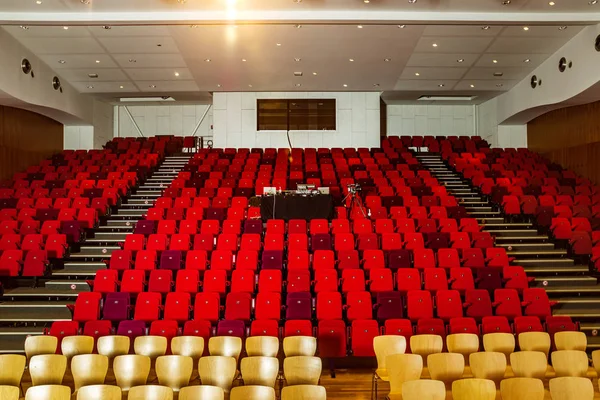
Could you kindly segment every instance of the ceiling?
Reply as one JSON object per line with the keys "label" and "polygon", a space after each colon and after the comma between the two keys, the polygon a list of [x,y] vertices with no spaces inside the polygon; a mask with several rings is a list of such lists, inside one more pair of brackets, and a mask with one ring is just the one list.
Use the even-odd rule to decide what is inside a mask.
{"label": "ceiling", "polygon": [[[439,94],[463,94],[476,95],[475,104],[484,101],[510,89],[581,30],[581,26],[529,26],[527,31],[523,26],[376,25],[293,25],[181,25],[177,26],[112,26],[109,30],[103,27],[59,26],[4,26],[7,31],[57,72],[61,80],[69,82],[79,91],[113,99],[121,97],[154,95],[204,99],[209,91],[382,91],[388,102],[412,102],[422,95]],[[303,72],[302,78],[294,76],[295,72]],[[90,78],[87,74],[97,74],[98,78]],[[503,73],[500,78],[493,73]]]}

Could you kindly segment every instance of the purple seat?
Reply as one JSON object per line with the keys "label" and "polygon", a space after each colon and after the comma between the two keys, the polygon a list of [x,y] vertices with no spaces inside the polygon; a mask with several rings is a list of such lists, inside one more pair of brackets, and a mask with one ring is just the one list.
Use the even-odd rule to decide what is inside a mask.
{"label": "purple seat", "polygon": [[502,285],[501,268],[479,268],[475,270],[475,276],[476,288],[486,290],[492,293],[497,289],[501,289]]}
{"label": "purple seat", "polygon": [[263,232],[263,224],[261,220],[246,220],[244,224],[244,233],[247,234],[262,234]]}
{"label": "purple seat", "polygon": [[155,233],[156,225],[156,223],[157,222],[153,221],[142,220],[138,222],[137,223],[134,230],[134,234],[150,235]]}
{"label": "purple seat", "polygon": [[18,199],[16,198],[3,198],[1,199],[0,200],[0,209],[13,209],[17,207]]}
{"label": "purple seat", "polygon": [[77,221],[61,221],[60,233],[65,234],[69,243],[76,243],[80,242],[82,237],[83,231],[79,222]]}
{"label": "purple seat", "polygon": [[58,216],[60,211],[60,209],[48,208],[43,208],[41,209],[37,209],[36,212],[36,219],[40,221],[42,224],[44,221],[51,220],[58,220]]}
{"label": "purple seat", "polygon": [[283,251],[275,250],[264,250],[262,256],[262,261],[261,265],[262,269],[282,269],[283,263]]}
{"label": "purple seat", "polygon": [[49,180],[51,181],[46,181],[45,188],[49,189],[50,190],[57,188],[63,188],[64,186],[65,181],[63,180]]}
{"label": "purple seat", "polygon": [[411,268],[411,252],[408,250],[393,250],[388,253],[388,267],[393,270],[396,270],[400,268]]}
{"label": "purple seat", "polygon": [[463,218],[468,218],[469,216],[464,206],[454,206],[452,207],[447,207],[447,212],[448,218],[456,219],[459,220]]}
{"label": "purple seat", "polygon": [[84,189],[83,196],[81,197],[90,198],[88,199],[97,198],[102,198],[103,196],[103,189],[101,188],[93,188],[91,189]]}
{"label": "purple seat", "polygon": [[401,293],[394,291],[388,292],[381,292],[377,294],[376,311],[377,309],[377,319],[380,321],[384,321],[388,319],[400,319],[404,318],[403,313],[403,303]]}
{"label": "purple seat", "polygon": [[432,249],[436,250],[442,248],[449,248],[449,233],[425,233],[426,243],[426,247]]}
{"label": "purple seat", "polygon": [[117,292],[107,294],[103,309],[103,319],[111,321],[123,321],[128,319],[129,315],[130,297],[129,293]]}
{"label": "purple seat", "polygon": [[288,293],[286,303],[286,320],[310,320],[312,317],[312,298],[310,292],[291,292],[293,293]]}
{"label": "purple seat", "polygon": [[168,250],[162,252],[161,256],[160,265],[160,269],[177,270],[181,269],[182,259],[182,255],[181,251],[177,250]]}
{"label": "purple seat", "polygon": [[331,250],[331,238],[329,234],[314,234],[316,235],[312,235],[311,245],[313,251],[320,250]]}
{"label": "purple seat", "polygon": [[554,207],[550,206],[539,206],[536,211],[536,221],[538,225],[547,229],[551,226],[552,220],[555,216]]}
{"label": "purple seat", "polygon": [[209,220],[217,220],[222,221],[226,219],[227,208],[223,208],[211,207],[210,208],[206,208],[205,213],[204,219]]}
{"label": "purple seat", "polygon": [[230,336],[239,337],[243,339],[245,336],[245,325],[243,321],[239,320],[223,320],[218,323],[217,330],[217,336]]}
{"label": "purple seat", "polygon": [[234,194],[237,197],[244,197],[249,198],[253,196],[254,194],[254,188],[236,188]]}
{"label": "purple seat", "polygon": [[129,337],[131,345],[130,352],[133,347],[134,342],[136,337],[146,335],[146,326],[143,321],[135,320],[124,320],[119,323],[116,334]]}

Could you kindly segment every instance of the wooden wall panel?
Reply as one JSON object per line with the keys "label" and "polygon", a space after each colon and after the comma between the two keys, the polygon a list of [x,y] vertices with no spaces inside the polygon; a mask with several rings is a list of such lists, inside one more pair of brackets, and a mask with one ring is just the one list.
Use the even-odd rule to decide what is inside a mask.
{"label": "wooden wall panel", "polygon": [[595,184],[600,184],[600,101],[580,106],[569,107],[549,112],[533,120],[528,123],[528,147],[565,167],[573,170],[577,173],[592,180]]}
{"label": "wooden wall panel", "polygon": [[29,166],[34,165],[51,155],[63,150],[63,125],[47,117],[25,110],[10,107],[0,106],[0,179],[10,179],[15,172],[23,171]]}

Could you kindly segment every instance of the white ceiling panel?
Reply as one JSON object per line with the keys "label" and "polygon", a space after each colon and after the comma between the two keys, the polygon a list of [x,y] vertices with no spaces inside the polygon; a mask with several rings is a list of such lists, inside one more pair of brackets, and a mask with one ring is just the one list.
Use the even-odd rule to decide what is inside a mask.
{"label": "white ceiling panel", "polygon": [[195,81],[190,80],[188,81],[137,81],[136,84],[142,92],[176,92],[197,91],[198,89]]}
{"label": "white ceiling panel", "polygon": [[[139,92],[139,89],[132,83],[128,81],[124,81],[120,82],[73,82],[72,84],[79,92],[84,93],[88,93],[92,94],[99,93],[110,94],[116,97],[124,95],[122,94]],[[121,86],[123,87],[121,90]]]}
{"label": "white ceiling panel", "polygon": [[[465,90],[469,90],[474,93],[477,93],[481,91],[492,91],[503,92],[511,89],[515,85],[520,81],[514,80],[509,80],[501,79],[499,80],[464,80],[458,83],[453,89],[458,91]],[[474,88],[471,87],[472,84]]]}
{"label": "white ceiling panel", "polygon": [[[63,78],[70,82],[92,82],[113,81],[111,82],[120,81],[126,81],[129,79],[122,70],[118,68],[104,69],[94,69],[86,68],[84,69],[61,69],[59,72]],[[97,74],[99,78],[90,78],[87,74]]]}
{"label": "white ceiling panel", "polygon": [[75,26],[66,26],[67,30],[64,26],[18,26],[6,26],[5,29],[14,36],[17,36],[25,38],[66,38],[90,37],[91,33],[87,27]]}
{"label": "white ceiling panel", "polygon": [[502,77],[498,77],[498,79],[519,80],[524,78],[528,73],[530,69],[524,68],[507,67],[505,68],[483,68],[475,67],[470,70],[464,77],[464,79],[487,79],[491,80],[495,79],[494,73],[503,73]]}
{"label": "white ceiling panel", "polygon": [[161,69],[142,69],[138,68],[134,69],[129,68],[124,70],[130,78],[136,81],[153,81],[176,80],[189,80],[193,79],[193,78],[189,70],[185,68],[181,68],[173,69],[175,68]]}
{"label": "white ceiling panel", "polygon": [[115,61],[123,68],[167,68],[165,67],[179,68],[186,67],[186,63],[180,53],[174,53],[170,54],[137,54],[133,55],[123,54],[116,54],[112,55]]}
{"label": "white ceiling panel", "polygon": [[416,67],[468,67],[474,64],[480,56],[476,54],[451,54],[443,53],[445,54],[431,53],[413,53],[407,63],[407,66]]}
{"label": "white ceiling panel", "polygon": [[491,37],[496,36],[505,28],[502,26],[480,25],[471,25],[467,26],[463,25],[431,25],[426,27],[423,33],[423,36],[434,36],[438,37],[443,36],[460,36]]}
{"label": "white ceiling panel", "polygon": [[500,36],[505,37],[520,37],[531,38],[535,37],[548,38],[564,38],[569,39],[580,31],[581,31],[582,27],[574,26],[525,26],[509,26],[503,30]]}
{"label": "white ceiling panel", "polygon": [[490,53],[504,53],[509,54],[513,53],[526,54],[552,54],[568,41],[569,38],[558,38],[554,39],[544,38],[534,38],[514,37],[510,38],[502,37],[495,40],[495,42],[486,50]]}
{"label": "white ceiling panel", "polygon": [[110,55],[104,54],[84,54],[86,55],[78,54],[77,55],[71,54],[62,54],[58,55],[52,54],[50,55],[42,55],[41,58],[45,62],[53,69],[66,69],[83,68],[94,69],[117,68],[118,66]]}
{"label": "white ceiling panel", "polygon": [[[522,67],[530,69],[535,68],[548,58],[550,54],[486,54],[479,59],[479,61],[474,65],[478,67],[496,67],[500,68],[509,67]],[[499,61],[493,64],[493,60]]]}
{"label": "white ceiling panel", "polygon": [[489,46],[493,39],[492,37],[423,37],[419,40],[414,52],[428,52],[461,53],[470,54],[483,52]]}
{"label": "white ceiling panel", "polygon": [[444,79],[453,80],[458,80],[462,78],[469,69],[465,67],[461,68],[437,68],[427,67],[429,68],[421,67],[406,67],[402,73],[399,79],[411,79],[428,80],[437,79],[446,80]]}
{"label": "white ceiling panel", "polygon": [[172,37],[158,36],[156,37],[103,37],[98,39],[101,44],[105,47],[108,52],[116,54],[145,54],[149,53],[154,54],[169,54],[179,52]]}
{"label": "white ceiling panel", "polygon": [[451,91],[454,86],[459,82],[457,81],[431,80],[399,80],[396,85],[395,90],[420,91]]}
{"label": "white ceiling panel", "polygon": [[92,54],[103,53],[104,49],[100,45],[94,38],[24,38],[20,41],[33,52],[40,55],[51,54]]}

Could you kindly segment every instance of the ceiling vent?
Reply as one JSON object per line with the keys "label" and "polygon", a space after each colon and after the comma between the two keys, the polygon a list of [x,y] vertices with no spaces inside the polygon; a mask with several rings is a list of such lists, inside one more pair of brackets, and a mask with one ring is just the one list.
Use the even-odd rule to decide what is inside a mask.
{"label": "ceiling vent", "polygon": [[302,77],[303,76],[303,72],[294,72],[294,76],[298,77]]}
{"label": "ceiling vent", "polygon": [[97,78],[99,77],[98,74],[94,73],[92,73],[88,74],[88,77],[91,78]]}
{"label": "ceiling vent", "polygon": [[436,95],[424,95],[420,97],[416,100],[421,101],[471,101],[477,98],[478,97],[474,95],[458,96],[460,95],[455,96],[449,95],[440,96]]}

